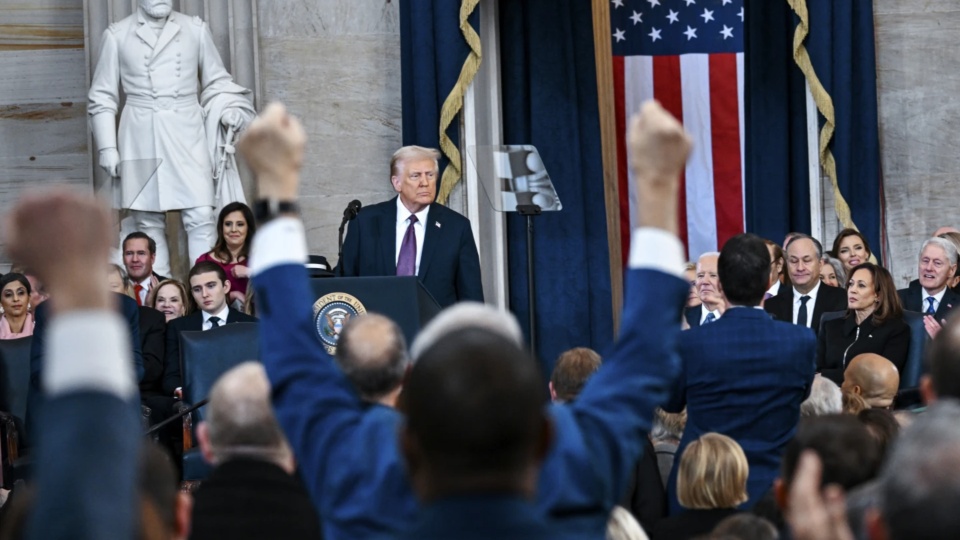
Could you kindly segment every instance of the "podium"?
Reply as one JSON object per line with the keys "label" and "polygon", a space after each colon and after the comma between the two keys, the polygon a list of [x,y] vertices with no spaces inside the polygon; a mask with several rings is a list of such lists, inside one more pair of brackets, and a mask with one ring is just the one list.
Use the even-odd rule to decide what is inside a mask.
{"label": "podium", "polygon": [[335,349],[340,330],[350,318],[367,313],[375,313],[386,316],[398,324],[409,346],[420,330],[442,309],[436,301],[415,276],[381,276],[377,277],[339,277],[310,279],[314,297],[314,326],[317,336],[331,354]]}

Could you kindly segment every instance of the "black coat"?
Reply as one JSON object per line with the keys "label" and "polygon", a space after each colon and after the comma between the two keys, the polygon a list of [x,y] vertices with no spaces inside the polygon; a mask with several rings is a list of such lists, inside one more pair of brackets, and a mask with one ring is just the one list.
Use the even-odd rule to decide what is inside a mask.
{"label": "black coat", "polygon": [[821,374],[839,384],[843,382],[845,368],[855,356],[864,353],[875,353],[887,358],[902,372],[906,362],[910,343],[910,327],[901,319],[886,320],[882,325],[875,325],[872,314],[858,326],[853,313],[843,317],[825,322],[822,331],[818,337],[817,368]]}
{"label": "black coat", "polygon": [[[811,328],[817,335],[823,313],[847,309],[847,298],[845,289],[834,287],[821,283],[817,295],[815,303],[812,307],[813,311],[811,324]],[[793,323],[793,307],[794,297],[792,287],[786,287],[790,294],[781,294],[766,300],[764,304],[764,310],[777,320]]]}
{"label": "black coat", "polygon": [[[923,313],[926,311],[924,299],[926,295],[918,280],[913,280],[908,287],[897,291],[897,293],[905,310],[913,311]],[[960,305],[960,295],[952,289],[946,288],[935,315],[936,321],[941,321],[946,318],[953,309]]]}
{"label": "black coat", "polygon": [[139,306],[139,328],[144,367],[144,375],[139,384],[141,397],[162,395],[162,381],[164,362],[166,319],[162,313],[150,307]]}

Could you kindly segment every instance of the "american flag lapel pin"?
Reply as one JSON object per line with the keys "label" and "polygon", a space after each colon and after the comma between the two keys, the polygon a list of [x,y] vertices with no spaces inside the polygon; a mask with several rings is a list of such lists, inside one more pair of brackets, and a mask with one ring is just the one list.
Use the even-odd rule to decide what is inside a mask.
{"label": "american flag lapel pin", "polygon": [[439,221],[435,221],[435,225],[437,228],[441,228],[441,223]]}

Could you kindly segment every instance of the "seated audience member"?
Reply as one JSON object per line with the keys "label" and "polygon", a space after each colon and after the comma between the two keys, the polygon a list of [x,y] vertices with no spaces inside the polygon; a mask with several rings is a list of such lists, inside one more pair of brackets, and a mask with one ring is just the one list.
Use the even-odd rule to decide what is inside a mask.
{"label": "seated audience member", "polygon": [[[951,242],[960,254],[960,232],[946,232],[936,236],[945,239]],[[959,264],[957,270],[952,278],[948,282],[948,286],[956,292],[959,292],[956,290],[960,282],[960,266]]]}
{"label": "seated audience member", "polygon": [[686,408],[678,413],[668,413],[658,407],[655,411],[653,423],[649,437],[653,445],[663,486],[666,488],[670,473],[673,466],[676,452],[681,440],[687,420]]}
{"label": "seated audience member", "polygon": [[784,271],[785,267],[785,261],[784,252],[782,248],[774,242],[765,239],[764,241],[768,249],[771,261],[769,283],[764,299],[768,299],[783,294],[787,294],[790,285],[789,278]]}
{"label": "seated audience member", "polygon": [[157,246],[155,240],[144,232],[136,231],[127,235],[122,243],[122,254],[124,267],[131,286],[132,296],[136,301],[138,305],[148,305],[147,300],[150,295],[154,293],[159,282],[169,279],[154,272],[154,267]]}
{"label": "seated audience member", "polygon": [[684,277],[690,284],[690,291],[686,306],[688,308],[694,308],[700,305],[701,301],[697,292],[696,284],[697,278],[696,263],[690,262],[686,262],[684,269]]}
{"label": "seated audience member", "polygon": [[368,314],[353,319],[345,324],[338,340],[334,359],[362,399],[368,403],[395,408],[402,389],[403,381],[410,364],[405,338],[397,324],[382,315]]}
{"label": "seated audience member", "polygon": [[870,434],[876,441],[879,449],[881,462],[883,462],[887,454],[888,449],[892,446],[899,434],[900,429],[899,425],[892,412],[882,409],[871,409],[864,410],[857,414],[857,419],[866,426]]}
{"label": "seated audience member", "polygon": [[[444,334],[418,354],[403,392],[409,416],[385,408],[374,422],[363,417],[368,409],[316,341],[308,279],[306,241],[302,224],[293,213],[264,217],[251,250],[251,273],[259,304],[262,359],[273,387],[273,402],[277,417],[293,448],[328,538],[364,538],[402,535],[413,527],[434,523],[442,534],[453,528],[454,536],[479,520],[474,536],[492,527],[505,527],[503,497],[496,495],[478,503],[475,492],[466,491],[466,504],[453,513],[441,510],[458,504],[449,495],[469,487],[495,486],[512,492],[511,515],[543,535],[542,520],[547,519],[572,534],[601,536],[614,503],[626,491],[629,474],[640,455],[643,433],[648,430],[654,406],[666,399],[678,368],[674,352],[680,331],[676,324],[690,288],[682,276],[682,247],[676,238],[678,178],[689,150],[689,141],[678,122],[655,103],[647,103],[631,124],[630,139],[640,225],[633,238],[621,335],[610,355],[574,402],[544,409],[544,392],[533,361],[501,334],[472,328]],[[272,105],[249,127],[239,142],[240,151],[257,176],[261,197],[296,202],[304,142],[303,127],[279,105]],[[548,417],[556,427],[556,444],[545,447]],[[423,498],[426,513],[418,518],[413,489]],[[390,444],[402,424],[403,444]],[[494,393],[491,378],[504,383],[503,391]],[[517,436],[504,440],[518,423],[524,426]],[[442,324],[443,312],[425,329]],[[539,461],[544,460],[538,483],[534,481]],[[536,493],[533,506],[522,499]]]}
{"label": "seated audience member", "polygon": [[214,465],[214,470],[195,493],[190,538],[194,540],[211,539],[321,539],[320,520],[298,475],[293,454],[273,413],[270,403],[270,387],[261,364],[249,361],[228,371],[219,378],[211,390],[204,420],[197,426],[197,436],[205,460]]}
{"label": "seated audience member", "polygon": [[10,256],[28,265],[47,286],[56,304],[47,310],[47,347],[42,382],[46,400],[43,414],[37,420],[34,477],[36,499],[27,521],[26,538],[93,540],[126,540],[137,537],[137,463],[141,437],[136,405],[137,397],[128,325],[116,312],[116,302],[98,269],[105,265],[109,255],[110,221],[107,211],[92,199],[63,190],[44,195],[24,196],[8,214],[8,226],[4,226],[5,246]]}
{"label": "seated audience member", "polygon": [[180,333],[184,331],[204,331],[224,325],[240,322],[256,322],[257,319],[229,307],[227,299],[231,286],[222,267],[216,263],[207,261],[198,263],[189,271],[188,278],[193,299],[199,310],[191,314],[171,321],[167,324],[164,369],[162,386],[165,394],[180,397],[181,378],[180,367]]}
{"label": "seated audience member", "polygon": [[764,302],[764,310],[776,319],[809,328],[816,334],[819,330],[820,320],[823,313],[844,310],[847,304],[846,291],[820,282],[821,254],[818,241],[807,235],[797,234],[790,241],[787,247],[787,272],[793,287],[786,287],[789,293],[773,297]]}
{"label": "seated audience member", "polygon": [[726,308],[725,300],[720,290],[719,280],[717,270],[718,252],[711,252],[701,255],[697,262],[695,287],[701,302],[699,306],[691,307],[685,310],[685,320],[691,328],[716,321],[721,317]]}
{"label": "seated audience member", "polygon": [[721,520],[711,532],[710,539],[721,538],[728,538],[736,540],[779,540],[779,534],[776,527],[767,519],[748,513],[738,513]]}
{"label": "seated audience member", "polygon": [[[161,313],[145,305],[138,305],[138,324],[140,344],[143,361],[143,375],[139,382],[141,393],[141,398],[162,395],[161,381],[163,373],[165,321]],[[115,264],[109,264],[107,274],[107,282],[109,291],[136,299],[122,268]],[[164,417],[154,415],[150,423],[155,423]]]}
{"label": "seated audience member", "polygon": [[107,284],[111,292],[122,294],[135,299],[133,290],[123,269],[123,268],[116,264],[109,264],[107,267]]}
{"label": "seated audience member", "polygon": [[616,506],[611,513],[606,529],[605,540],[650,540],[640,523],[627,510],[620,506]]}
{"label": "seated audience member", "polygon": [[[763,240],[751,233],[730,238],[725,244],[718,261],[719,281],[729,306],[719,321],[688,331],[679,346],[682,370],[672,397],[663,407],[667,412],[678,412],[687,406],[689,419],[678,452],[707,432],[723,433],[737,441],[746,453],[751,472],[748,487],[750,499],[747,507],[752,507],[769,488],[776,476],[782,449],[793,436],[800,414],[800,404],[807,397],[814,375],[815,337],[809,330],[786,322],[773,320],[763,310],[755,308],[762,302],[768,283],[770,263],[769,253]],[[672,513],[677,511],[674,485],[677,471],[676,461],[668,488]]]}
{"label": "seated audience member", "polygon": [[49,298],[44,285],[30,269],[20,265],[14,265],[11,269],[11,273],[19,273],[24,275],[27,279],[31,287],[30,300],[30,307],[29,311],[33,313],[39,305]]}
{"label": "seated audience member", "polygon": [[848,391],[842,391],[842,413],[855,416],[862,411],[870,408],[861,395]]}
{"label": "seated audience member", "polygon": [[870,408],[891,409],[898,391],[900,378],[896,367],[887,359],[879,355],[871,353],[864,353],[857,356],[849,363],[841,389],[861,396]]}
{"label": "seated audience member", "polygon": [[911,282],[907,288],[898,290],[897,293],[904,309],[925,314],[924,322],[931,337],[935,335],[950,313],[956,306],[960,306],[960,295],[951,289],[950,284],[958,269],[958,253],[955,245],[946,239],[934,237],[927,240],[922,245],[918,259],[918,279]]}
{"label": "seated audience member", "polygon": [[841,390],[834,382],[817,374],[814,378],[808,398],[801,403],[800,412],[802,417],[822,416],[832,414],[837,414],[841,413],[843,408]]}
{"label": "seated audience member", "polygon": [[549,383],[550,396],[553,401],[561,403],[573,401],[582,390],[588,379],[601,367],[601,356],[591,349],[583,347],[578,347],[564,352],[559,357],[554,366]]}
{"label": "seated audience member", "polygon": [[824,255],[821,260],[820,278],[822,282],[828,285],[845,289],[847,280],[843,268],[842,263],[837,259],[828,255]]}
{"label": "seated audience member", "polygon": [[846,228],[841,231],[834,240],[833,249],[827,254],[840,260],[843,269],[843,273],[848,279],[852,277],[852,270],[861,264],[868,262],[872,256],[872,252],[866,239],[863,235],[854,229]]}
{"label": "seated audience member", "polygon": [[184,316],[193,312],[191,297],[183,283],[177,280],[168,279],[159,282],[154,290],[148,298],[147,304],[163,314],[166,322]]}
{"label": "seated audience member", "polygon": [[718,523],[737,512],[737,507],[748,500],[747,483],[750,470],[743,450],[733,439],[718,433],[707,433],[687,446],[681,457],[677,477],[677,493],[680,504],[685,508],[684,512],[661,520],[652,531],[652,540],[684,540],[711,532]]}
{"label": "seated audience member", "polygon": [[169,456],[155,444],[146,443],[141,447],[138,480],[141,504],[140,509],[141,531],[149,531],[149,535],[140,535],[145,540],[152,538],[168,540],[184,540],[190,537],[190,517],[192,506],[192,500],[190,494],[180,491],[177,471]]}
{"label": "seated audience member", "polygon": [[825,322],[822,333],[818,334],[817,355],[817,368],[824,376],[842,385],[845,371],[854,357],[864,353],[879,354],[892,362],[900,372],[905,364],[910,342],[910,329],[903,319],[903,311],[889,272],[882,267],[869,263],[864,263],[855,268],[851,274],[847,290],[848,304],[845,316]]}
{"label": "seated audience member", "polygon": [[31,336],[34,330],[35,323],[30,300],[32,288],[28,279],[23,274],[15,273],[9,273],[0,277],[0,340],[16,339]]}
{"label": "seated audience member", "polygon": [[927,371],[921,378],[920,389],[924,402],[929,405],[941,399],[948,398],[960,400],[960,318],[955,317],[950,319],[944,329],[932,341],[926,353]]}
{"label": "seated audience member", "polygon": [[249,249],[256,230],[253,214],[248,206],[240,202],[233,202],[224,206],[219,215],[217,227],[217,239],[212,250],[198,258],[196,263],[208,261],[215,263],[221,267],[225,273],[230,284],[229,297],[229,304],[236,306],[244,302],[249,280],[248,260]]}

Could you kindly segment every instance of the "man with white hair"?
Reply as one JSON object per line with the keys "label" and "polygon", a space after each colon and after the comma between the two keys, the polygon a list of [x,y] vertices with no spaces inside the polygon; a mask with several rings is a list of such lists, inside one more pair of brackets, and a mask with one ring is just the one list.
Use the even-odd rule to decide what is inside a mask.
{"label": "man with white hair", "polygon": [[918,256],[918,279],[910,283],[909,287],[897,291],[904,309],[930,315],[936,323],[942,323],[950,312],[960,304],[960,296],[947,286],[957,270],[958,252],[953,243],[946,239],[935,237],[924,241]]}
{"label": "man with white hair", "polygon": [[687,322],[690,327],[699,326],[713,322],[719,319],[725,309],[725,300],[722,294],[719,284],[718,264],[719,252],[706,252],[699,257],[696,266],[696,277],[695,288],[702,304],[688,309],[684,313]]}
{"label": "man with white hair", "polygon": [[833,414],[840,414],[842,411],[842,394],[840,389],[835,382],[820,375],[816,374],[812,383],[810,394],[801,404],[800,409],[800,413],[802,417],[823,416]]}

